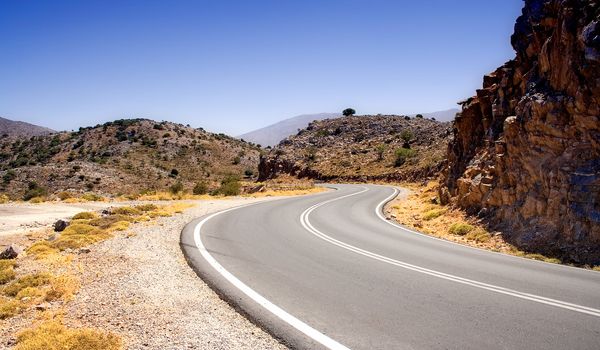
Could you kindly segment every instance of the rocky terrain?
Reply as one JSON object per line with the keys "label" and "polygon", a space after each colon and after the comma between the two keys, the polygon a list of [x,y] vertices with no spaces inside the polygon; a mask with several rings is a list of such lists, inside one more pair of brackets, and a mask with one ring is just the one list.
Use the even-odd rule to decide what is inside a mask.
{"label": "rocky terrain", "polygon": [[0,117],[0,135],[2,138],[13,137],[27,137],[45,135],[55,132],[54,130],[24,122],[19,121],[15,121]]}
{"label": "rocky terrain", "polygon": [[54,193],[70,189],[74,192],[91,192],[103,194],[133,194],[145,191],[167,191],[171,186],[181,183],[183,190],[191,191],[196,183],[205,182],[208,189],[214,188],[226,175],[249,176],[256,173],[260,149],[253,145],[221,134],[216,134],[178,124],[141,119],[118,120],[93,127],[81,128],[75,132],[62,132],[54,134],[24,138],[5,137],[0,142],[0,193],[5,193],[14,199]]}
{"label": "rocky terrain", "polygon": [[259,180],[273,179],[283,174],[287,174],[299,177],[323,180],[350,181],[384,181],[414,179],[424,179],[435,174],[442,168],[451,128],[451,123],[443,123],[423,118],[411,118],[407,116],[386,115],[355,116],[311,122],[308,127],[299,131],[297,135],[287,138],[261,158],[259,166]]}
{"label": "rocky terrain", "polygon": [[522,15],[517,20],[511,41],[517,57],[483,78],[483,87],[472,97],[462,103],[462,111],[456,118],[453,137],[448,150],[448,165],[444,172],[445,183],[440,192],[441,200],[448,200],[489,221],[493,226],[502,227],[507,239],[526,249],[556,256],[566,261],[595,264],[600,261],[600,3],[589,0],[526,0]]}

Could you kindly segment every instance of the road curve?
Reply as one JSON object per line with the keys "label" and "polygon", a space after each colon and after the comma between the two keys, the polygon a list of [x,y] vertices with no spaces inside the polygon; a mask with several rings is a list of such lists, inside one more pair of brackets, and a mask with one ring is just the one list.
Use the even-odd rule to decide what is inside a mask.
{"label": "road curve", "polygon": [[592,271],[545,263],[474,249],[413,232],[385,220],[380,213],[383,203],[395,196],[398,190],[387,186],[365,185],[332,185],[338,190],[314,195],[275,200],[228,210],[194,220],[182,231],[181,246],[190,264],[214,289],[239,310],[293,348],[412,349],[600,349],[600,273]]}

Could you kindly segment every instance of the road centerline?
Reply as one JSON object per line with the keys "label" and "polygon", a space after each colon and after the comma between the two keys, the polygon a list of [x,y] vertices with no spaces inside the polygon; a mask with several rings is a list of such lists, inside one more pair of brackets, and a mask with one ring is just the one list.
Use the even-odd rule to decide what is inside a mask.
{"label": "road centerline", "polygon": [[[332,202],[353,196],[361,194],[369,190],[366,186],[363,190],[353,193],[324,201],[316,204],[310,207],[303,212],[300,217],[300,221],[302,225],[307,231],[331,244],[364,256],[386,263],[417,272],[435,277],[485,290],[556,307],[581,313],[597,317],[600,317],[600,310],[593,308],[536,295],[473,280],[414,265],[371,252],[338,240],[325,234],[317,229],[310,223],[309,216],[315,209]],[[389,200],[389,196],[376,206],[376,210]],[[393,192],[396,194],[397,190]]]}

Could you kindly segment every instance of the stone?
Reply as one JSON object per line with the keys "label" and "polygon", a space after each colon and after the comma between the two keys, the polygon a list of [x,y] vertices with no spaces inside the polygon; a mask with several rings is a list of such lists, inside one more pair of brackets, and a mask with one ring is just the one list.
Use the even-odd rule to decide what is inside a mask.
{"label": "stone", "polygon": [[[527,1],[511,38],[516,57],[484,77],[483,88],[476,91],[476,96],[461,102],[462,108],[455,121],[452,140],[448,146],[447,165],[443,172],[443,186],[439,191],[441,203],[450,202],[486,218],[489,225],[510,232],[510,242],[525,247],[531,251],[558,255],[570,262],[585,264],[600,264],[600,120],[600,27],[597,15],[597,3],[592,0],[568,1],[537,0]],[[447,192],[449,199],[442,197]]]}
{"label": "stone", "polygon": [[16,259],[18,256],[22,251],[22,249],[21,249],[15,245],[9,245],[5,250],[0,253],[0,259]]}
{"label": "stone", "polygon": [[78,250],[78,254],[86,254],[91,252],[92,251],[88,248],[81,248]]}
{"label": "stone", "polygon": [[69,226],[70,222],[66,220],[61,220],[63,219],[56,221],[53,226],[55,232],[61,232],[63,231]]}

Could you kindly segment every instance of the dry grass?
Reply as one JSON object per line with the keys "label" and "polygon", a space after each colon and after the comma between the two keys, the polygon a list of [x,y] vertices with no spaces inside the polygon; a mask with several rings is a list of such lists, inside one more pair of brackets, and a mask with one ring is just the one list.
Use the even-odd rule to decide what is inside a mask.
{"label": "dry grass", "polygon": [[94,329],[88,328],[73,329],[65,327],[60,320],[49,320],[43,322],[32,328],[23,331],[18,334],[15,350],[37,350],[41,349],[52,350],[113,350],[122,349],[122,340],[115,334]]}
{"label": "dry grass", "polygon": [[122,206],[124,207],[119,207],[111,209],[111,213],[115,215],[119,215],[132,216],[139,215],[143,212],[140,209],[128,206]]}
{"label": "dry grass", "polygon": [[2,320],[15,316],[23,310],[21,303],[12,299],[0,296],[0,320]]}
{"label": "dry grass", "polygon": [[392,213],[400,224],[410,227],[427,234],[452,241],[472,246],[522,257],[554,263],[561,263],[558,259],[551,258],[538,254],[533,254],[522,251],[502,239],[501,235],[493,235],[479,222],[462,211],[433,203],[432,199],[437,197],[437,191],[438,183],[430,182],[425,186],[414,184],[403,184],[402,186],[410,189],[414,192],[404,200],[393,204]]}
{"label": "dry grass", "polygon": [[37,259],[43,259],[48,257],[59,252],[59,249],[55,247],[51,242],[45,241],[38,241],[31,246],[27,249],[27,253],[33,256]]}
{"label": "dry grass", "polygon": [[20,292],[26,288],[33,287],[38,287],[46,285],[50,283],[52,279],[52,275],[46,272],[40,272],[32,274],[21,277],[14,281],[9,284],[2,289],[2,294],[9,297],[16,297]]}
{"label": "dry grass", "polygon": [[77,214],[72,217],[73,220],[81,220],[79,219],[85,220],[94,219],[98,217],[98,214],[94,212],[82,212]]}
{"label": "dry grass", "polygon": [[16,274],[15,275],[14,268],[16,264],[13,260],[0,260],[0,284],[4,284],[14,279]]}

